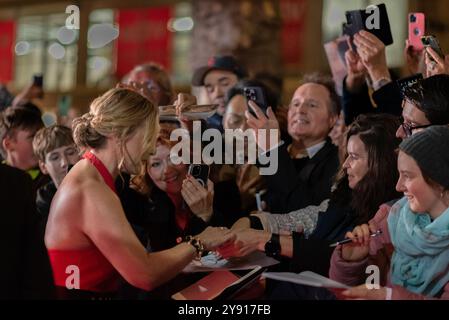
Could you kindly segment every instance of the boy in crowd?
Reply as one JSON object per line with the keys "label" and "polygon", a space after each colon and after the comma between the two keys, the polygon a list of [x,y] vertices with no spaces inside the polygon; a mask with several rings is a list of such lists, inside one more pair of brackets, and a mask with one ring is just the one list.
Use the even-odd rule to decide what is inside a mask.
{"label": "boy in crowd", "polygon": [[43,223],[43,227],[45,227],[49,212],[52,199],[57,189],[66,175],[69,169],[80,159],[78,150],[73,140],[71,129],[60,125],[54,125],[50,127],[40,129],[36,134],[33,140],[33,147],[34,153],[38,159],[40,170],[51,177],[51,181],[41,187],[37,191],[37,196],[36,201],[37,211],[41,218]]}
{"label": "boy in crowd", "polygon": [[0,154],[4,160],[3,163],[26,172],[30,175],[33,181],[33,186],[34,192],[41,186],[48,182],[48,177],[43,174],[39,169],[37,159],[34,154],[32,143],[34,136],[38,130],[44,126],[40,113],[31,109],[23,107],[10,107],[1,113],[0,120]]}

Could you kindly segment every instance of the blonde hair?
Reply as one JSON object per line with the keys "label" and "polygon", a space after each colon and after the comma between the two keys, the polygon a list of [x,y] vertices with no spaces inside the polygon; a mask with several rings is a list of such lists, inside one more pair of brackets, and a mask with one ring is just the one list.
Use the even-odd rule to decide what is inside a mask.
{"label": "blonde hair", "polygon": [[141,159],[147,159],[155,150],[155,144],[159,129],[158,118],[158,108],[142,95],[128,88],[115,88],[108,91],[93,101],[90,106],[90,111],[81,117],[74,119],[72,127],[74,140],[80,149],[90,148],[95,149],[103,147],[108,137],[115,136],[120,142],[122,157],[119,164],[119,169],[123,168],[126,150],[125,143],[135,132],[141,126],[145,126],[144,143]]}
{"label": "blonde hair", "polygon": [[74,142],[71,129],[61,125],[53,125],[53,126],[41,128],[36,134],[33,139],[33,150],[35,155],[43,162],[45,162],[45,158],[47,154],[56,149],[61,147],[73,145]]}

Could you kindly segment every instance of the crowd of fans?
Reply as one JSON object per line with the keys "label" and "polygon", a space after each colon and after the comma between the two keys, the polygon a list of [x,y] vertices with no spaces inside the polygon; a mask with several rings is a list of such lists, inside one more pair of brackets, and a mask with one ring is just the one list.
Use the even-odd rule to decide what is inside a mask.
{"label": "crowd of fans", "polygon": [[[312,271],[343,283],[352,288],[338,294],[325,289],[268,280],[260,299],[332,299],[341,298],[394,299],[448,299],[449,293],[449,64],[428,47],[418,52],[406,44],[405,51],[409,70],[425,77],[403,90],[393,78],[387,66],[385,46],[375,35],[361,30],[354,38],[354,46],[345,53],[348,75],[344,78],[342,96],[337,95],[332,77],[316,73],[305,75],[286,107],[281,104],[281,90],[265,77],[249,77],[243,66],[232,56],[216,56],[193,74],[192,85],[203,86],[210,103],[218,106],[215,115],[201,121],[204,128],[215,128],[225,135],[228,129],[251,130],[260,154],[277,151],[278,170],[272,175],[260,175],[260,163],[211,164],[207,183],[202,184],[189,173],[189,164],[175,164],[169,152],[177,142],[170,139],[173,130],[184,129],[193,137],[192,120],[182,116],[183,110],[198,103],[194,96],[175,92],[164,69],[155,63],[140,65],[131,70],[116,88],[112,88],[92,102],[88,112],[67,123],[44,127],[40,110],[31,102],[42,93],[31,86],[15,98],[2,88],[0,127],[0,185],[1,209],[6,223],[0,241],[4,259],[0,266],[1,283],[0,298],[113,299],[117,298],[164,299],[196,279],[186,279],[179,274],[191,262],[212,251],[224,258],[241,257],[259,250],[279,260],[278,271]],[[245,97],[244,87],[262,87],[270,107],[265,111]],[[381,273],[379,289],[369,290],[365,284],[368,265],[376,265]],[[179,120],[159,120],[158,106],[176,106]],[[260,129],[277,130],[277,139],[266,141]],[[335,248],[329,245],[346,238],[353,241]],[[72,278],[69,266],[76,266],[79,279]]]}

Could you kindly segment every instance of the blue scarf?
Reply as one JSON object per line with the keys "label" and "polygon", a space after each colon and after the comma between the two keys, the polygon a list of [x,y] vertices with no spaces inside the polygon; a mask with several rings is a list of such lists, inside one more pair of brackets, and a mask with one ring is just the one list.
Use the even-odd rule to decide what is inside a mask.
{"label": "blue scarf", "polygon": [[449,208],[444,211],[438,218],[432,221],[428,213],[415,213],[411,211],[407,198],[404,197],[392,206],[388,218],[388,225],[390,237],[395,249],[391,263],[391,280],[393,284],[400,285],[415,293],[430,296],[437,296],[449,281]]}

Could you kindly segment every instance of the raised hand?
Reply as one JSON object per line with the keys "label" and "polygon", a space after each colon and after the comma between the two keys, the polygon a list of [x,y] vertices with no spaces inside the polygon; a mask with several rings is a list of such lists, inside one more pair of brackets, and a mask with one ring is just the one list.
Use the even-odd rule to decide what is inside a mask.
{"label": "raised hand", "polygon": [[354,43],[357,48],[357,52],[363,64],[366,68],[374,84],[378,81],[383,78],[390,78],[389,72],[386,59],[385,46],[381,40],[380,40],[374,35],[366,31],[362,30],[354,36]]}
{"label": "raised hand", "polygon": [[439,74],[449,74],[449,55],[446,55],[444,59],[438,54],[430,47],[426,47],[425,63],[426,65],[426,77],[428,77]]}
{"label": "raised hand", "polygon": [[[267,151],[278,144],[280,140],[280,136],[279,123],[271,107],[267,108],[267,115],[261,110],[257,104],[252,101],[249,101],[249,107],[255,112],[256,116],[255,118],[248,110],[245,114],[247,119],[248,126],[253,129],[256,141],[258,145],[263,151]],[[275,137],[274,139],[270,139],[273,134]]]}
{"label": "raised hand", "polygon": [[202,186],[195,178],[190,175],[189,174],[183,182],[182,186],[181,193],[184,199],[191,210],[194,214],[202,219],[206,222],[208,222],[212,216],[213,210],[214,185],[212,181],[208,180],[207,183],[207,189]]}

